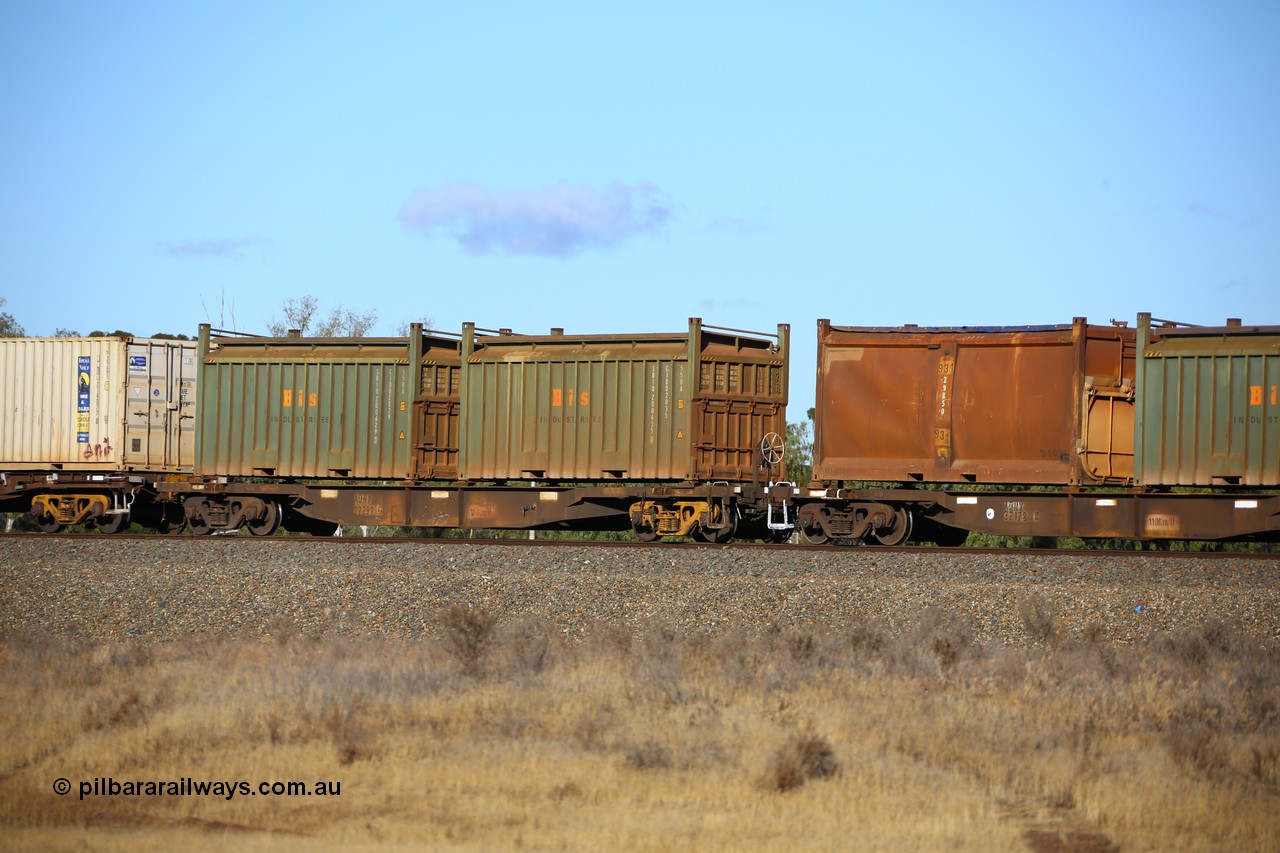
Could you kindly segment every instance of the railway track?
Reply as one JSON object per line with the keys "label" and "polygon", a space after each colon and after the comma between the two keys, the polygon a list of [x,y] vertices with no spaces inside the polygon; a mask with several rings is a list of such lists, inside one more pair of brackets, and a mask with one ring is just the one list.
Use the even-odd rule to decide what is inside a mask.
{"label": "railway track", "polygon": [[611,548],[665,551],[756,551],[790,553],[837,553],[851,551],[868,554],[967,555],[1017,555],[1118,559],[1144,558],[1229,560],[1236,559],[1280,562],[1280,551],[1180,550],[1146,548],[1142,550],[1020,548],[916,546],[911,545],[887,546],[868,544],[830,544],[735,542],[724,543],[672,542],[644,542],[628,540],[578,540],[340,536],[330,537],[293,536],[263,538],[240,534],[202,537],[146,534],[117,534],[108,538],[84,533],[2,533],[0,540],[41,538],[53,541],[80,541],[87,538],[115,542],[189,541],[221,547],[223,543],[252,542],[273,542],[335,544],[347,547],[390,545],[473,546],[555,548]]}

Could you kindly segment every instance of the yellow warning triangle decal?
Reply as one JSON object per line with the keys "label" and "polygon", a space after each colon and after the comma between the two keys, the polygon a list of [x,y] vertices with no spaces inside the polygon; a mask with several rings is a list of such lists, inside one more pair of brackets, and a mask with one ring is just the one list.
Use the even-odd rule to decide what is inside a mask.
{"label": "yellow warning triangle decal", "polygon": [[682,430],[678,430],[677,435],[677,439],[683,439],[684,437],[683,432]]}
{"label": "yellow warning triangle decal", "polygon": [[399,439],[402,440],[406,438],[405,434],[402,430],[399,434]]}

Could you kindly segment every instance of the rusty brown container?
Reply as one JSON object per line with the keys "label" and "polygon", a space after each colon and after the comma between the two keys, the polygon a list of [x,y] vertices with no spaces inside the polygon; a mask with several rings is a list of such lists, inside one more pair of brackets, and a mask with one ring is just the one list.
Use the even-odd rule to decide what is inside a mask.
{"label": "rusty brown container", "polygon": [[424,332],[416,324],[407,338],[300,338],[212,337],[208,326],[200,327],[201,389],[196,457],[199,471],[217,475],[371,479],[452,479],[456,476],[460,339]]}
{"label": "rusty brown container", "polygon": [[819,320],[814,475],[822,481],[863,481],[1072,485],[1132,482],[1133,475],[1134,329],[1090,325],[1079,317],[1071,325],[979,328],[841,327]]}
{"label": "rusty brown container", "polygon": [[1138,315],[1139,373],[1138,471],[1143,486],[1237,486],[1274,488],[1280,485],[1280,326],[1243,326],[1237,320],[1221,327],[1196,327],[1153,321],[1148,313]]}
{"label": "rusty brown container", "polygon": [[785,435],[788,327],[780,325],[776,336],[707,326],[692,318],[687,332],[670,334],[608,335],[477,335],[473,325],[464,326],[460,476],[468,480],[598,481],[603,480],[664,481],[751,480],[760,441],[769,433]]}

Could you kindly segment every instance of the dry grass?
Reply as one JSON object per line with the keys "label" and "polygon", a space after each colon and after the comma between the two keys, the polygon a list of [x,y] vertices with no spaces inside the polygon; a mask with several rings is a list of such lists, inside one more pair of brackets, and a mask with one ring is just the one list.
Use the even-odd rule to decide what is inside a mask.
{"label": "dry grass", "polygon": [[[1271,850],[1280,847],[1280,670],[1274,649],[1219,622],[1134,647],[1060,635],[1041,601],[1023,608],[1035,647],[983,649],[962,619],[927,611],[912,629],[893,636],[870,623],[838,636],[813,629],[687,638],[658,623],[637,632],[600,624],[569,644],[546,624],[467,609],[440,614],[441,638],[413,645],[310,639],[283,632],[273,641],[192,641],[178,644],[70,646],[47,638],[7,638],[0,646],[0,830],[8,847],[46,849],[281,848],[419,846],[430,848],[1016,850]],[[340,796],[79,796],[80,782],[185,779],[199,780],[340,782]],[[53,793],[58,777],[72,781],[70,795]]]}

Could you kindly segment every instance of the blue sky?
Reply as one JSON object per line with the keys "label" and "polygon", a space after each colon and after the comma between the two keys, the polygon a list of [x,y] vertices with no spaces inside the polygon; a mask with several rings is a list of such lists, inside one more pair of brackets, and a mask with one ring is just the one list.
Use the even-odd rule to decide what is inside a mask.
{"label": "blue sky", "polygon": [[0,297],[30,335],[58,329],[193,332],[199,322],[263,332],[286,298],[314,294],[323,309],[377,310],[381,334],[422,316],[451,331],[467,320],[534,333],[558,325],[572,332],[681,331],[690,315],[737,329],[793,324],[792,419],[812,405],[815,319],[850,325],[1032,324],[1130,319],[1141,310],[1188,322],[1280,322],[1280,3],[1264,2],[774,3],[237,3],[11,2],[0,8],[0,170]]}

